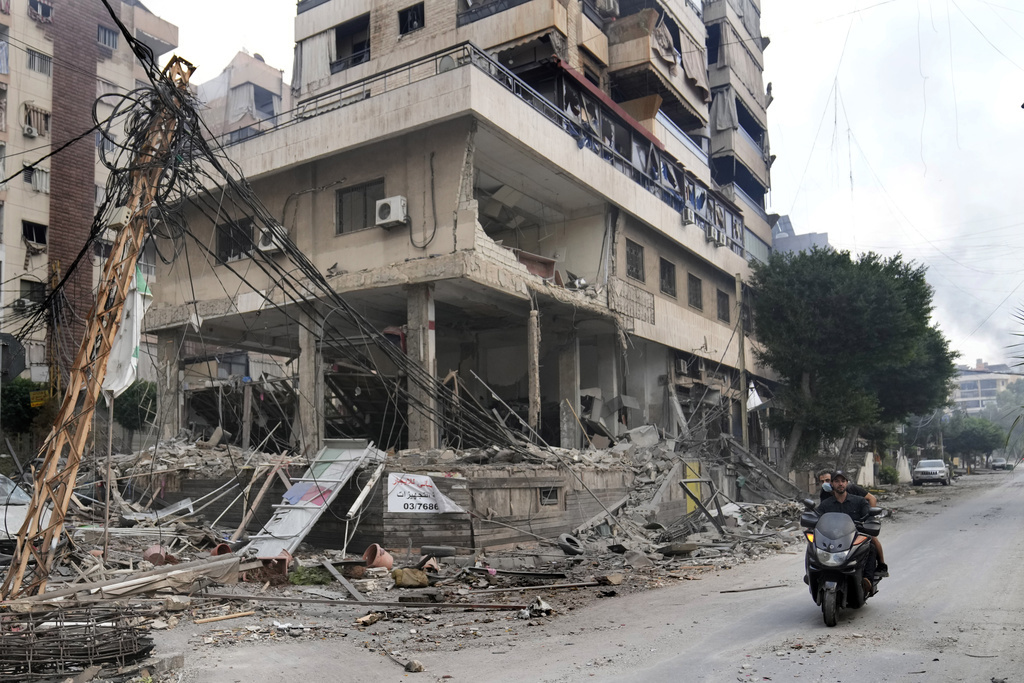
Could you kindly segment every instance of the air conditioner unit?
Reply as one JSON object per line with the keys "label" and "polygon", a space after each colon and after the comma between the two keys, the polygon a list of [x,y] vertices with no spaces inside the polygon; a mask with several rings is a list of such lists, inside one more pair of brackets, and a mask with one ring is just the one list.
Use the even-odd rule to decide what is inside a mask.
{"label": "air conditioner unit", "polygon": [[717,242],[716,229],[708,223],[705,227],[705,238],[707,242]]}
{"label": "air conditioner unit", "polygon": [[682,221],[684,225],[690,225],[695,223],[695,212],[692,208],[684,207],[682,211]]}
{"label": "air conditioner unit", "polygon": [[38,136],[38,131],[33,126],[29,125],[25,125],[23,128],[23,133],[26,137],[35,138]]}
{"label": "air conditioner unit", "polygon": [[256,246],[259,251],[268,254],[280,253],[282,250],[280,239],[274,229],[269,227],[265,227],[261,229],[258,241]]}
{"label": "air conditioner unit", "polygon": [[376,226],[384,228],[389,228],[407,223],[408,222],[407,199],[403,196],[394,196],[376,201]]}
{"label": "air conditioner unit", "polygon": [[15,313],[22,313],[26,312],[29,303],[27,299],[21,298],[14,300],[12,308]]}
{"label": "air conditioner unit", "polygon": [[716,236],[716,241],[718,245],[723,246],[728,246],[728,237],[724,231],[718,230]]}

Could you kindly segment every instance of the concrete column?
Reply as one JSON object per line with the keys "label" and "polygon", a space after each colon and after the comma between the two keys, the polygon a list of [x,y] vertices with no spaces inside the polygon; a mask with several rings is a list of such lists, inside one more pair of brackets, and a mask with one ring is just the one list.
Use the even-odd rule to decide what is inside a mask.
{"label": "concrete column", "polygon": [[[410,359],[421,367],[432,378],[436,378],[435,310],[433,296],[433,284],[407,285],[407,353]],[[408,444],[410,448],[433,449],[438,447],[438,426],[434,421],[437,409],[437,401],[433,387],[423,388],[411,379],[409,385],[410,402],[408,409]]]}
{"label": "concrete column", "polygon": [[539,311],[531,309],[528,324],[527,354],[528,376],[528,421],[530,426],[536,433],[540,433],[541,402],[540,391],[539,361],[540,347],[540,334]]}
{"label": "concrete column", "polygon": [[183,391],[184,365],[181,360],[185,328],[157,331],[157,402],[160,440],[175,438],[182,427],[183,404],[184,400]]}
{"label": "concrete column", "polygon": [[559,350],[558,390],[559,402],[560,430],[560,445],[564,448],[579,448],[582,431],[577,418],[580,412],[580,365],[579,342],[577,337],[573,336]]}
{"label": "concrete column", "polygon": [[323,422],[324,390],[322,354],[319,344],[322,331],[317,322],[304,312],[299,312],[299,326],[298,398],[298,421],[302,453],[309,458],[313,456],[322,448],[323,436]]}

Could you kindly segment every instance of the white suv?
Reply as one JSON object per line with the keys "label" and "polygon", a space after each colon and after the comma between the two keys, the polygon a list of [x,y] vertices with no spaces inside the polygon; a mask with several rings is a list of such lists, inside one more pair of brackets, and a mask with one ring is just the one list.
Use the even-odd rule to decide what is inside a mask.
{"label": "white suv", "polygon": [[912,476],[913,485],[919,485],[925,482],[939,482],[943,485],[949,485],[951,480],[950,473],[944,461],[940,460],[922,460],[917,465],[913,471]]}

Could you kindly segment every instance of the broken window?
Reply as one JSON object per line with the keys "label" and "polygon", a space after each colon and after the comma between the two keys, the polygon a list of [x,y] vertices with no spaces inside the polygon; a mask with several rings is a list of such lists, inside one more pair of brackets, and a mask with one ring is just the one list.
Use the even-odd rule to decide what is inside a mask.
{"label": "broken window", "polygon": [[337,219],[336,234],[348,233],[375,226],[376,201],[385,198],[383,178],[366,183],[337,191]]}
{"label": "broken window", "polygon": [[118,32],[112,29],[99,24],[97,32],[97,41],[102,45],[112,50],[116,50],[118,46]]}
{"label": "broken window", "polygon": [[34,244],[43,245],[47,244],[47,226],[29,221],[22,221],[23,225],[23,236],[26,241]]}
{"label": "broken window", "polygon": [[247,218],[237,221],[230,221],[216,226],[216,252],[218,261],[223,263],[249,257],[253,249],[254,244],[253,237],[253,222],[251,218]]}
{"label": "broken window", "polygon": [[676,275],[675,264],[663,258],[660,261],[660,286],[661,292],[666,294],[672,297],[676,297]]}
{"label": "broken window", "polygon": [[22,279],[20,282],[20,298],[33,303],[42,303],[46,297],[46,287],[45,283],[33,280]]}
{"label": "broken window", "polygon": [[727,293],[717,289],[717,316],[719,320],[727,323],[730,322],[730,312],[729,297]]}
{"label": "broken window", "polygon": [[42,23],[52,23],[53,10],[52,5],[41,0],[29,0],[28,12],[30,17],[35,20]]}
{"label": "broken window", "polygon": [[545,506],[555,506],[559,505],[559,487],[543,487],[539,489],[540,499],[540,505]]}
{"label": "broken window", "polygon": [[335,27],[335,60],[331,65],[331,73],[337,73],[370,60],[370,50],[369,13]]}
{"label": "broken window", "polygon": [[707,61],[708,65],[715,65],[718,61],[719,51],[721,43],[721,24],[709,24],[707,27],[707,37],[706,41],[707,57]]}
{"label": "broken window", "polygon": [[628,239],[626,241],[626,273],[628,277],[644,282],[644,251],[642,246]]}
{"label": "broken window", "polygon": [[31,49],[27,49],[28,63],[28,69],[45,75],[50,76],[52,72],[52,59],[48,56]]}
{"label": "broken window", "polygon": [[425,25],[424,3],[421,2],[399,11],[398,15],[399,21],[399,31],[400,35],[405,35],[421,28]]}
{"label": "broken window", "polygon": [[105,153],[110,154],[114,153],[117,147],[116,142],[116,138],[113,134],[97,131],[95,134],[96,147],[103,150]]}
{"label": "broken window", "polygon": [[50,182],[49,171],[42,169],[29,166],[24,168],[22,174],[24,182],[30,184],[32,189],[37,192],[49,193],[50,189]]}
{"label": "broken window", "polygon": [[702,280],[692,274],[688,274],[688,305],[699,310],[703,310]]}

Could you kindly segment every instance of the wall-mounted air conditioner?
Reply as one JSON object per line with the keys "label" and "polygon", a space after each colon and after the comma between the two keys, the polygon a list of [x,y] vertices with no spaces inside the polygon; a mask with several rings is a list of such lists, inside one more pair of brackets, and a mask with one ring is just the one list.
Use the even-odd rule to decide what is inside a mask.
{"label": "wall-mounted air conditioner", "polygon": [[13,301],[12,308],[15,313],[23,313],[27,311],[28,305],[28,299],[20,298]]}
{"label": "wall-mounted air conditioner", "polygon": [[384,228],[390,228],[398,225],[402,225],[408,222],[407,199],[403,196],[394,196],[376,201],[376,226]]}
{"label": "wall-mounted air conditioner", "polygon": [[23,133],[26,137],[35,138],[39,135],[37,129],[30,125],[25,125],[23,128]]}
{"label": "wall-mounted air conditioner", "polygon": [[706,224],[704,232],[705,232],[705,238],[707,242],[717,242],[716,234],[716,230],[711,224]]}
{"label": "wall-mounted air conditioner", "polygon": [[682,216],[682,221],[684,225],[690,225],[695,223],[695,212],[692,208],[684,207],[681,214]]}
{"label": "wall-mounted air conditioner", "polygon": [[259,251],[268,254],[274,254],[282,252],[282,246],[275,230],[270,227],[261,228],[259,238],[256,246]]}
{"label": "wall-mounted air conditioner", "polygon": [[721,230],[716,230],[716,243],[720,246],[728,246],[728,238],[725,232]]}

